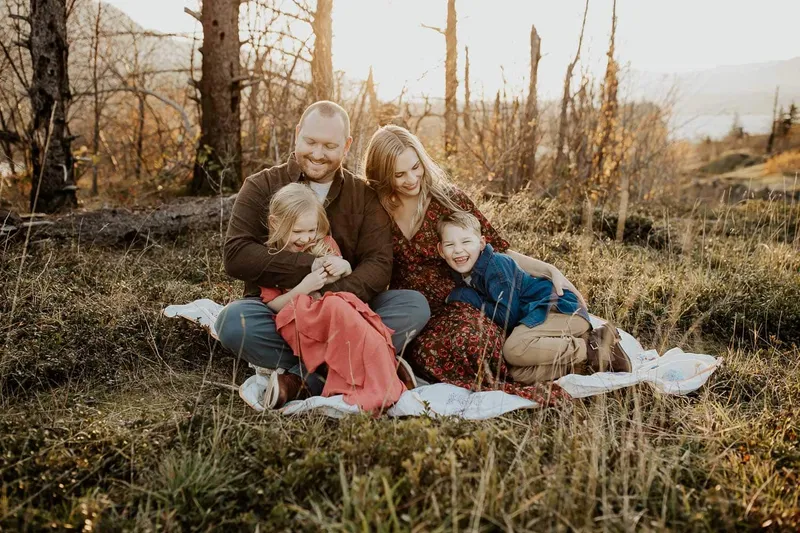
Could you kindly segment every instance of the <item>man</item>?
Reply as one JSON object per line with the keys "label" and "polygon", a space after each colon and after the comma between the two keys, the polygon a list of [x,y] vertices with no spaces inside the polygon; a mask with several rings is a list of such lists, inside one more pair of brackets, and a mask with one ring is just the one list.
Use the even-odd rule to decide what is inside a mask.
{"label": "man", "polygon": [[266,396],[270,407],[280,407],[287,401],[321,393],[324,381],[318,375],[308,373],[276,330],[273,311],[260,301],[259,287],[292,288],[312,270],[325,264],[324,258],[316,258],[309,254],[286,251],[274,252],[266,249],[268,207],[272,195],[284,185],[294,182],[307,183],[323,203],[331,225],[331,234],[354,269],[351,274],[324,287],[323,291],[351,292],[368,304],[395,333],[392,339],[398,354],[424,326],[430,315],[427,300],[417,291],[385,290],[390,281],[392,264],[392,244],[390,220],[374,193],[365,182],[343,168],[342,164],[352,143],[349,118],[345,110],[334,102],[318,101],[305,110],[296,128],[295,151],[286,163],[259,172],[247,178],[236,199],[230,219],[224,250],[224,265],[228,274],[245,282],[245,298],[229,303],[222,311],[215,325],[222,345],[258,368],[274,370]]}

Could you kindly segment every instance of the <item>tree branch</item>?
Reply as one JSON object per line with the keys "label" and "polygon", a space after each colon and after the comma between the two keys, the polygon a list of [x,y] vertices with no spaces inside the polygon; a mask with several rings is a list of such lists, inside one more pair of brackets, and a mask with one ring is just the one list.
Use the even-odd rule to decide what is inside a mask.
{"label": "tree branch", "polygon": [[202,23],[201,14],[196,11],[192,10],[188,7],[184,7],[184,11],[187,15],[188,14],[197,20],[197,21]]}
{"label": "tree branch", "polygon": [[9,14],[8,16],[10,19],[21,20],[26,22],[31,25],[31,21],[30,17],[22,15],[16,14]]}
{"label": "tree branch", "polygon": [[440,28],[424,24],[421,24],[421,27],[432,30],[442,35],[446,35],[446,32]]}
{"label": "tree branch", "polygon": [[[135,87],[124,86],[108,89],[99,90],[98,94],[103,93],[130,92],[138,94],[151,96],[157,99],[176,110],[181,116],[185,129],[190,137],[194,137],[194,133],[192,125],[187,113],[181,105],[174,101],[156,92]],[[76,97],[81,96],[94,95],[92,91],[75,94]]]}

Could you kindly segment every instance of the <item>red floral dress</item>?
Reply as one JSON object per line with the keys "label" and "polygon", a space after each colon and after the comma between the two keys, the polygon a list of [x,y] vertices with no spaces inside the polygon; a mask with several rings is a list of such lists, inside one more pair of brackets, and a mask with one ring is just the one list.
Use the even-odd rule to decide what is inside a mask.
{"label": "red floral dress", "polygon": [[[420,228],[409,241],[396,224],[392,223],[394,261],[390,289],[409,289],[421,292],[427,298],[431,311],[431,319],[404,354],[416,372],[428,381],[449,383],[472,390],[493,390],[498,389],[530,399],[544,405],[569,396],[557,386],[546,384],[524,385],[511,382],[502,353],[505,336],[503,330],[477,309],[463,302],[445,303],[446,298],[455,286],[449,267],[436,251],[439,238],[436,229],[438,218],[452,211],[432,198]],[[465,193],[456,189],[453,195],[454,203],[478,218],[487,241],[499,252],[505,252],[510,245],[500,236]]]}

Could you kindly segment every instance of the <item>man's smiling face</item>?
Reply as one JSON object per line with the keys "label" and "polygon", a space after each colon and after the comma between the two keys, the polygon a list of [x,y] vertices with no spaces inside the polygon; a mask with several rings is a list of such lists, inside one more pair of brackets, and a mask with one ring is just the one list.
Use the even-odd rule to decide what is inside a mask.
{"label": "man's smiling face", "polygon": [[338,115],[326,116],[315,110],[310,113],[296,129],[296,142],[295,153],[297,161],[308,180],[320,183],[330,182],[346,156],[352,142],[352,138],[347,136],[344,122]]}

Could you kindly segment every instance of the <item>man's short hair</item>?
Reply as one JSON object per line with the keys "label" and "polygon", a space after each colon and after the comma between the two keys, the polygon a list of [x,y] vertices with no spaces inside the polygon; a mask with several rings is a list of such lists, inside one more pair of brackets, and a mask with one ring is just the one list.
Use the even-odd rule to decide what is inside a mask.
{"label": "man's short hair", "polygon": [[328,117],[338,116],[342,119],[345,130],[345,138],[350,137],[350,119],[345,109],[332,101],[322,100],[323,101],[318,101],[308,106],[303,113],[298,124],[301,130],[305,119],[309,115],[314,111],[318,112],[321,116]]}
{"label": "man's short hair", "polygon": [[468,212],[462,211],[457,211],[444,215],[439,218],[437,225],[437,232],[440,238],[446,225],[453,225],[460,228],[473,231],[477,236],[481,237],[481,226],[479,221],[475,216]]}

